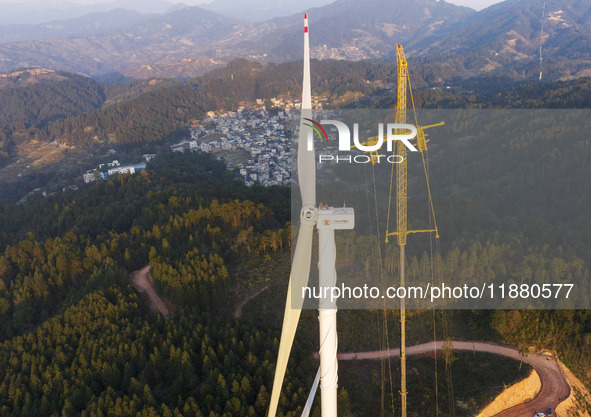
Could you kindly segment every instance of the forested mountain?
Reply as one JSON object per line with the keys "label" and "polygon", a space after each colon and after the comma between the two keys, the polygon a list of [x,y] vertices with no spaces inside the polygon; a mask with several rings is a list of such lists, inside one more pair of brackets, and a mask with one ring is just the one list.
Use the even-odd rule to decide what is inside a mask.
{"label": "forested mountain", "polygon": [[93,111],[101,107],[105,100],[105,94],[100,84],[88,78],[69,74],[57,74],[51,79],[41,79],[30,83],[26,81],[28,77],[36,77],[28,74],[34,71],[23,71],[16,85],[12,86],[7,83],[5,87],[0,89],[0,99],[3,104],[0,114],[0,123],[4,129],[8,129],[12,127],[24,129],[44,126],[54,120],[61,119]]}
{"label": "forested mountain", "polygon": [[[0,388],[1,416],[98,415],[192,416],[229,415],[261,415],[267,406],[277,343],[277,332],[234,321],[227,312],[232,298],[228,273],[244,258],[261,259],[289,246],[289,228],[284,225],[285,215],[268,208],[287,206],[288,189],[249,189],[233,181],[222,164],[206,156],[170,154],[154,161],[149,170],[135,177],[124,176],[88,187],[75,197],[62,195],[27,206],[2,205],[2,225],[13,224],[12,230],[3,226],[0,262]],[[155,285],[175,309],[174,318],[165,320],[148,312],[130,285],[129,272],[151,262]],[[294,359],[301,365],[289,378],[298,381],[284,399],[290,408],[297,409],[306,395],[295,387],[311,384],[311,355],[296,348]]]}
{"label": "forested mountain", "polygon": [[[64,193],[32,200],[23,205],[0,203],[0,217],[3,225],[0,246],[0,324],[1,414],[8,416],[41,416],[52,415],[227,416],[264,415],[267,408],[280,329],[266,323],[280,319],[280,309],[244,320],[233,319],[235,288],[261,281],[261,276],[235,273],[258,265],[273,269],[266,283],[284,289],[287,281],[276,257],[289,250],[291,229],[288,223],[289,190],[285,188],[248,188],[236,181],[220,162],[203,155],[167,153],[155,158],[141,175],[113,178],[81,188],[77,193]],[[527,343],[558,350],[562,358],[582,379],[586,378],[591,318],[587,312],[511,312],[505,313],[474,312],[469,321],[482,332],[496,332],[518,346]],[[588,270],[575,256],[538,252],[536,245],[546,240],[535,236],[521,244],[503,244],[504,227],[498,242],[481,243],[447,239],[443,262],[445,274],[463,275],[500,273],[517,267],[524,254],[533,273],[577,273]],[[315,371],[311,328],[300,329],[281,403],[284,413],[300,411]],[[129,272],[152,264],[154,284],[174,312],[168,320],[147,311],[144,300],[130,287]],[[367,236],[360,233],[339,234],[339,262],[349,263],[353,270],[362,271],[372,256]],[[367,333],[359,347],[373,347],[366,320],[344,312],[342,344],[349,347]],[[458,201],[464,208],[440,206],[441,230],[463,221],[465,237],[475,225],[464,219],[468,204]],[[428,256],[415,248],[409,254],[409,278],[429,270]],[[452,328],[465,321],[465,315],[459,315],[457,324],[452,320]],[[475,333],[469,327],[454,337]],[[351,404],[345,392],[343,399],[345,408]],[[430,332],[421,330],[419,340]],[[354,404],[353,409],[363,409],[362,404]],[[458,377],[462,365],[455,364]]]}
{"label": "forested mountain", "polygon": [[[46,141],[53,140],[69,145],[113,142],[117,144],[145,143],[177,135],[178,130],[187,126],[191,120],[202,118],[205,111],[223,109],[236,109],[240,102],[269,98],[284,94],[296,97],[301,89],[301,63],[297,62],[264,65],[240,59],[231,62],[226,67],[215,70],[201,77],[191,79],[185,82],[166,80],[137,81],[116,85],[103,85],[89,79],[77,76],[63,76],[68,82],[40,83],[22,88],[0,90],[7,108],[0,115],[6,139],[23,140],[34,139]],[[396,68],[390,64],[373,64],[364,62],[316,61],[315,66],[314,87],[319,94],[329,92],[338,96],[354,90],[366,95],[376,88],[367,81],[393,82]],[[425,85],[420,78],[416,81],[418,86]]]}
{"label": "forested mountain", "polygon": [[[54,72],[51,79],[27,75],[30,69],[18,77],[6,77],[0,93],[6,106],[0,114],[5,143],[32,139],[53,140],[70,145],[111,141],[119,144],[148,142],[180,134],[177,130],[187,126],[190,120],[199,119],[209,110],[237,108],[240,102],[283,95],[298,97],[301,86],[301,62],[263,65],[244,60],[235,60],[226,66],[185,82],[166,80],[136,81],[125,84],[104,85],[82,77]],[[430,70],[411,64],[417,106],[421,108],[493,107],[510,108],[579,108],[588,106],[586,90],[590,88],[588,79],[557,83],[515,83],[507,79],[503,88],[507,91],[497,95],[498,81],[493,78],[477,78],[461,81],[462,88],[451,90],[431,90],[423,88],[433,81]],[[336,98],[348,92],[357,92],[366,97],[356,104],[365,106],[386,108],[394,106],[395,98],[389,88],[395,83],[396,69],[394,64],[324,60],[314,61],[313,86],[316,94],[329,93]]]}
{"label": "forested mountain", "polygon": [[84,77],[44,70],[23,70],[0,77],[0,101],[2,105],[0,109],[0,161],[8,157],[10,147],[16,143],[30,140],[52,121],[82,114],[93,111],[101,107],[105,100],[105,95],[102,87],[99,83]]}
{"label": "forested mountain", "polygon": [[[428,0],[391,2],[384,0],[340,0],[310,9],[311,47],[312,56],[321,59],[334,58],[351,60],[394,59],[396,44],[403,44],[409,57],[423,57],[425,62],[453,72],[452,77],[468,78],[475,75],[500,74],[518,80],[537,79],[541,69],[548,80],[568,79],[589,75],[589,4],[584,0],[507,0],[478,12],[442,1]],[[138,78],[196,76],[239,57],[262,62],[283,62],[301,57],[303,47],[301,42],[302,16],[298,14],[250,24],[196,6],[150,17],[127,11],[119,13],[107,23],[102,15],[89,16],[50,25],[28,28],[23,40],[0,44],[0,70],[6,71],[23,66],[36,66],[97,76],[115,72]],[[19,28],[0,28],[0,38],[4,30],[6,39],[14,39]],[[212,10],[224,10],[224,1],[210,4]],[[247,15],[234,6],[231,15]],[[540,46],[544,62],[540,66]]]}
{"label": "forested mountain", "polygon": [[[188,120],[201,118],[204,112],[214,109],[236,109],[240,102],[286,95],[298,98],[300,88],[301,66],[298,62],[262,65],[243,60],[236,60],[225,66],[201,77],[189,80],[186,84],[167,85],[122,101],[92,113],[56,121],[48,125],[43,133],[44,137],[70,144],[89,143],[97,139],[101,141],[110,140],[120,144],[147,142],[173,135],[176,130],[187,125]],[[568,82],[548,83],[509,83],[517,86],[506,88],[506,92],[500,94],[494,89],[497,84],[493,79],[475,79],[462,82],[465,88],[450,90],[425,89],[430,75],[414,65],[410,70],[416,70],[413,79],[416,103],[419,108],[459,108],[465,106],[472,108],[583,108],[589,105],[587,92],[591,84],[587,78]],[[390,88],[395,82],[396,70],[394,65],[362,62],[327,61],[314,61],[313,87],[316,94],[329,93],[335,98],[350,92],[359,92],[364,98],[350,105],[383,108],[393,107],[396,99]]]}
{"label": "forested mountain", "polygon": [[[409,45],[414,55],[431,56],[453,56],[458,60],[462,61],[467,74],[500,72],[516,78],[536,78],[541,71],[549,80],[589,76],[590,64],[588,51],[591,47],[591,5],[585,0],[507,0],[494,5],[470,16],[449,30],[436,33]],[[540,62],[540,53],[543,59],[542,66]]]}
{"label": "forested mountain", "polygon": [[[39,40],[25,40],[0,45],[0,53],[3,57],[0,68],[5,71],[20,67],[35,66],[84,74],[92,74],[96,75],[114,72],[139,71],[143,69],[156,68],[160,65],[167,65],[169,70],[167,77],[182,75],[173,73],[171,63],[184,64],[185,76],[202,73],[216,66],[215,53],[203,54],[204,50],[211,52],[212,44],[235,32],[236,22],[220,15],[197,7],[185,7],[166,14],[153,16],[149,19],[139,19],[140,23],[128,26],[96,36],[86,36],[51,38]],[[162,75],[155,71],[148,71],[148,74],[137,78],[148,78]],[[198,54],[193,51],[203,52]]]}
{"label": "forested mountain", "polygon": [[[263,415],[268,401],[279,330],[265,321],[280,316],[282,306],[265,310],[267,318],[232,319],[233,303],[245,295],[235,289],[262,283],[260,276],[241,272],[256,267],[276,268],[291,246],[288,188],[247,188],[218,161],[203,155],[163,153],[149,163],[148,169],[136,176],[122,176],[46,197],[31,197],[24,205],[0,201],[0,416],[95,415],[230,416]],[[589,281],[591,228],[585,208],[591,205],[589,144],[572,113],[556,112],[527,125],[493,110],[516,108],[588,108],[590,79],[551,83],[520,83],[494,78],[467,79],[451,89],[429,89],[420,69],[411,67],[417,107],[490,109],[490,121],[514,133],[494,137],[456,134],[472,124],[477,132],[483,121],[446,119],[446,135],[433,135],[429,147],[433,158],[430,172],[442,238],[441,265],[445,277],[505,279],[529,278]],[[44,138],[82,147],[89,145],[138,147],[182,132],[189,122],[211,109],[234,109],[242,101],[283,95],[299,96],[301,63],[263,65],[238,59],[227,66],[187,82],[163,80],[107,85],[66,74],[53,74],[48,80],[23,73],[8,81],[0,92],[16,111],[2,112],[13,138]],[[480,331],[518,346],[530,345],[557,350],[569,367],[589,386],[591,318],[588,311],[511,311],[505,312],[472,312],[468,321]],[[355,90],[367,96],[354,105],[391,108],[395,100],[391,88],[395,78],[395,65],[363,62],[314,61],[314,92],[338,95]],[[312,324],[296,348],[282,407],[297,412],[303,403],[314,374]],[[362,277],[372,266],[372,240],[366,233],[368,219],[359,215],[356,233],[339,234],[339,261]],[[155,287],[175,311],[167,320],[148,312],[143,298],[130,287],[129,273],[150,263]],[[413,279],[430,273],[429,256],[417,238],[408,244],[408,273]],[[343,334],[343,346],[354,346],[364,333],[367,317],[355,322],[348,314],[345,321],[353,326]],[[552,135],[552,121],[570,122],[566,137]],[[284,272],[271,272],[267,284],[285,289]],[[368,195],[360,191],[348,205],[367,208]],[[319,185],[322,196],[341,202],[338,186],[328,190]],[[364,338],[367,349],[376,348],[374,335]],[[450,335],[467,338],[474,329]],[[390,260],[385,266],[393,272],[397,264]]]}

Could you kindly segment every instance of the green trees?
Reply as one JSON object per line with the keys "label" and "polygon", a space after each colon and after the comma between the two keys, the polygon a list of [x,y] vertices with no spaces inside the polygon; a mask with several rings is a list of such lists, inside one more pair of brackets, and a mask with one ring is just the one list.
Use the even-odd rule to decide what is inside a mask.
{"label": "green trees", "polygon": [[0,102],[3,103],[0,115],[0,160],[8,155],[7,150],[13,142],[19,142],[35,136],[45,141],[48,137],[43,127],[54,120],[91,112],[101,107],[105,100],[105,94],[101,85],[95,81],[85,77],[62,73],[56,73],[49,79],[40,79],[24,85],[11,85],[0,89]]}
{"label": "green trees", "polygon": [[492,327],[497,331],[510,343],[518,347],[525,352],[530,345],[557,351],[561,360],[587,385],[591,383],[588,370],[588,358],[591,353],[591,312],[587,310],[511,310],[509,311],[497,311],[493,314]]}
{"label": "green trees", "polygon": [[[280,227],[286,220],[261,203],[268,200],[270,190],[248,188],[233,182],[222,165],[206,156],[190,155],[168,155],[156,160],[148,176],[122,177],[82,189],[77,195],[57,195],[29,205],[10,208],[1,214],[11,224],[3,238],[0,257],[0,416],[235,416],[260,415],[267,405],[277,345],[277,332],[234,321],[226,311],[231,295],[227,282],[242,257],[259,257],[288,247],[289,237]],[[145,308],[145,303],[130,285],[129,273],[149,263],[153,266],[153,280],[161,295],[174,306],[174,315],[166,320]],[[299,386],[311,384],[311,357],[296,348],[294,352],[301,367],[290,376]],[[303,398],[290,390],[284,406],[296,410]],[[207,174],[207,170],[217,173],[213,185],[195,180]],[[274,189],[275,199],[289,196],[285,190]]]}

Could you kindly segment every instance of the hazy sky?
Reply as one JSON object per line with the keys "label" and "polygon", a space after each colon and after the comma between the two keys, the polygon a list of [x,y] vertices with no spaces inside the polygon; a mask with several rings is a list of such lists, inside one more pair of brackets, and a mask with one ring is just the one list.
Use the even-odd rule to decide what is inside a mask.
{"label": "hazy sky", "polygon": [[[501,1],[503,0],[447,0],[448,2],[456,4],[470,7],[474,9],[479,10]],[[213,0],[167,0],[172,3],[181,2],[191,5],[196,5],[210,2]],[[90,4],[103,3],[113,1],[111,0],[69,0],[75,3],[84,4]],[[0,3],[25,3],[31,0],[0,0]],[[53,0],[46,0],[44,3],[48,5],[55,2],[56,3],[60,1]]]}

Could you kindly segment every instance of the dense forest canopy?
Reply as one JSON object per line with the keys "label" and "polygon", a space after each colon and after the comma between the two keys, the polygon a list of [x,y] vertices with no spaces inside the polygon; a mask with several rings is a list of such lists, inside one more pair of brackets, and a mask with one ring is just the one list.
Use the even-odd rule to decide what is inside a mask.
{"label": "dense forest canopy", "polygon": [[[247,188],[233,180],[222,164],[206,156],[168,154],[154,160],[150,170],[136,176],[123,176],[89,186],[77,195],[59,195],[24,206],[4,207],[2,224],[14,226],[2,230],[2,254],[0,258],[0,322],[1,416],[88,415],[194,415],[261,415],[267,405],[278,333],[231,320],[227,311],[234,296],[229,292],[228,271],[248,257],[262,258],[289,246],[289,230],[284,213],[274,212],[263,204],[273,199],[276,204],[287,206],[288,189]],[[151,263],[155,287],[175,308],[174,318],[166,320],[149,312],[130,285],[129,272]],[[309,385],[311,356],[296,349],[294,358],[302,365],[292,376],[302,381],[294,386]],[[295,410],[302,402],[302,393],[286,391],[285,401]]]}
{"label": "dense forest canopy", "polygon": [[[254,320],[238,321],[232,318],[232,303],[238,283],[233,271],[242,265],[271,262],[290,246],[289,189],[281,188],[245,187],[226,170],[223,164],[205,155],[168,153],[158,156],[141,175],[114,178],[85,187],[76,194],[64,193],[20,205],[3,204],[2,223],[11,227],[3,228],[0,261],[0,367],[5,372],[1,382],[1,415],[128,415],[239,416],[264,414],[268,402],[279,331]],[[586,381],[591,323],[589,312],[528,311],[475,314],[472,320],[518,346],[527,343],[558,350],[564,361]],[[445,253],[444,268],[457,275],[492,273],[491,261],[497,269],[517,267],[510,264],[518,258],[514,250],[491,242]],[[298,413],[314,374],[312,331],[304,331],[295,349],[281,408]],[[148,311],[141,296],[130,285],[129,272],[152,264],[154,285],[175,310],[173,316],[167,320]],[[340,251],[339,262],[357,264],[353,269],[362,270],[367,259],[367,235],[347,234],[339,247],[357,248],[355,252]],[[575,260],[552,258],[548,252],[536,255],[534,247],[527,264],[535,270],[547,270],[549,263],[560,268],[580,268]],[[410,256],[409,277],[429,269],[427,256]],[[348,337],[359,338],[350,327],[344,332],[343,346],[349,345]],[[283,288],[283,275],[272,278]],[[364,326],[363,320],[348,326]]]}
{"label": "dense forest canopy", "polygon": [[[37,83],[0,89],[0,99],[3,104],[0,114],[0,158],[8,158],[10,146],[33,139],[44,141],[55,140],[62,144],[79,146],[100,143],[120,145],[133,145],[182,136],[191,121],[201,119],[206,111],[220,109],[235,110],[241,102],[284,95],[298,98],[301,90],[301,62],[263,65],[238,58],[223,68],[216,69],[205,75],[182,82],[167,80],[134,81],[120,84],[103,84],[83,77],[66,74],[55,80],[43,80]],[[586,78],[565,82],[541,83],[524,82],[519,83],[507,77],[479,77],[456,81],[451,89],[429,88],[431,77],[441,68],[411,63],[410,67],[417,108],[579,108],[588,106],[590,82]],[[349,105],[383,108],[393,107],[395,100],[395,89],[391,88],[396,80],[396,64],[364,61],[356,62],[325,60],[312,62],[314,67],[312,83],[316,94],[329,93],[337,98],[351,91],[359,93],[364,97]]]}
{"label": "dense forest canopy", "polygon": [[[201,153],[159,153],[138,176],[122,175],[81,187],[75,192],[32,197],[23,204],[0,202],[0,416],[263,416],[268,404],[280,331],[260,318],[234,319],[233,306],[242,295],[237,289],[254,287],[258,279],[241,271],[280,265],[278,259],[288,254],[293,237],[290,221],[290,190],[284,187],[246,187],[219,161]],[[589,204],[589,140],[579,137],[553,145],[544,139],[542,123],[539,136],[514,138],[432,141],[432,151],[453,159],[453,165],[432,165],[432,186],[442,233],[442,266],[446,274],[464,277],[512,274],[532,276],[589,279],[591,224],[585,214]],[[186,135],[185,127],[211,109],[235,109],[242,101],[281,95],[299,96],[301,63],[261,65],[238,59],[226,67],[189,81],[136,82],[108,86],[81,77],[0,90],[0,156],[9,159],[11,146],[27,140],[55,140],[66,145],[82,147],[92,144],[140,149],[143,145]],[[515,345],[554,349],[587,386],[591,385],[588,358],[591,354],[591,311],[510,311],[458,313],[456,321],[469,322],[472,330]],[[427,73],[412,80],[418,108],[588,108],[590,79],[553,83],[504,84],[501,94],[496,79],[463,80],[451,89],[427,89]],[[366,96],[353,105],[371,107],[391,107],[395,100],[390,87],[395,79],[395,67],[389,63],[313,61],[315,92],[339,95],[354,90]],[[313,332],[307,329],[295,348],[280,405],[286,416],[300,413],[315,372]],[[361,226],[358,231],[339,235],[339,262],[362,274],[370,268],[372,242]],[[144,297],[133,289],[128,275],[150,263],[154,285],[175,312],[168,320],[148,310]],[[430,259],[422,240],[409,243],[409,277],[428,273]],[[356,322],[353,314],[345,316],[353,328],[344,334],[343,346],[351,346],[366,330],[365,315]],[[351,206],[368,208],[368,196],[360,192]],[[275,286],[286,286],[285,271],[272,273]],[[338,202],[338,190],[327,190],[318,189]],[[341,392],[340,400],[347,410],[348,394]],[[509,148],[513,151],[512,157],[499,164]],[[280,309],[268,315],[280,317]],[[385,265],[393,271],[396,263]]]}

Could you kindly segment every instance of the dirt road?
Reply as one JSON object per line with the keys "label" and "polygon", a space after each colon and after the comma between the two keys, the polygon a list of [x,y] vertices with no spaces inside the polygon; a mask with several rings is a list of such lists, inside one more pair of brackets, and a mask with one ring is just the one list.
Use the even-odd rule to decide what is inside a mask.
{"label": "dirt road", "polygon": [[[558,404],[569,396],[570,388],[556,360],[552,357],[546,355],[531,353],[522,360],[531,365],[539,375],[542,385],[541,390],[535,398],[527,402],[507,409],[495,416],[502,417],[523,417],[534,416],[534,412],[544,412],[549,406],[554,410]],[[454,350],[486,352],[511,358],[517,360],[521,360],[521,356],[517,349],[484,342],[453,341]],[[338,355],[338,360],[365,360],[380,359],[400,355],[400,349],[396,348],[388,351],[377,351],[350,353],[343,353]],[[437,341],[409,347],[406,350],[408,356],[427,353],[442,349],[443,341]]]}
{"label": "dirt road", "polygon": [[149,279],[150,264],[139,270],[132,273],[132,281],[136,288],[142,292],[145,292],[148,296],[152,308],[158,310],[166,319],[170,313],[167,307],[160,297],[159,297]]}
{"label": "dirt road", "polygon": [[247,302],[254,298],[261,293],[267,289],[268,289],[268,285],[265,285],[265,286],[246,297],[237,307],[235,311],[234,316],[236,318],[240,318],[242,314],[242,311]]}

